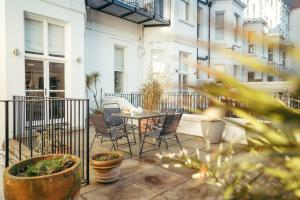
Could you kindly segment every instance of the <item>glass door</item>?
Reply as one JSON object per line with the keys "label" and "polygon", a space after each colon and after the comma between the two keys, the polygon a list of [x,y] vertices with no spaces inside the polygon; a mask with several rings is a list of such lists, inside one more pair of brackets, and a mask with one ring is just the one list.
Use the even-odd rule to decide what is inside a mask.
{"label": "glass door", "polygon": [[[63,117],[63,102],[56,99],[57,98],[65,98],[65,74],[64,63],[54,62],[45,60],[25,59],[25,86],[27,99],[39,99],[39,97],[44,97],[56,100],[50,100],[46,103],[42,101],[37,101],[28,103],[26,111],[26,120],[38,121],[45,117],[50,118],[59,119]],[[30,111],[28,110],[30,106]]]}

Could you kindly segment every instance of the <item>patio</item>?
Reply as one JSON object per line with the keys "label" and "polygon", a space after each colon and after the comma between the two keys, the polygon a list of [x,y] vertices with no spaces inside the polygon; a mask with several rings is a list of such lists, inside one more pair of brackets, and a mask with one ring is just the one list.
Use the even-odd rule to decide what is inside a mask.
{"label": "patio", "polygon": [[[123,199],[139,199],[143,200],[150,199],[156,200],[171,199],[222,199],[222,194],[218,192],[217,188],[206,184],[202,179],[193,179],[192,175],[198,171],[184,167],[176,167],[171,163],[161,160],[154,155],[158,152],[154,151],[143,154],[141,159],[138,158],[138,144],[132,144],[133,157],[131,157],[127,154],[125,154],[125,158],[121,166],[121,173],[120,178],[117,182],[110,184],[100,184],[95,181],[93,175],[93,169],[90,169],[91,177],[91,184],[81,188],[79,199],[99,199],[100,197],[104,200]],[[183,148],[187,150],[188,154],[192,156],[196,154],[196,149],[199,149],[201,161],[205,161],[205,157],[208,153],[205,142],[203,138],[179,133],[178,135]],[[92,155],[97,152],[102,151],[109,150],[111,146],[111,142],[105,142],[101,143],[99,139],[97,139],[90,153]],[[234,157],[245,153],[245,145],[237,144],[234,147]],[[177,152],[181,149],[177,146],[173,146],[170,142],[171,146],[168,150],[163,143],[160,151],[165,152]],[[212,166],[215,162],[214,156],[218,152],[219,144],[209,146],[211,149],[210,153],[212,160]],[[128,150],[127,145],[119,148],[126,151]],[[151,145],[147,144],[146,143],[145,148],[151,148]],[[94,135],[94,131],[91,126],[91,135]],[[133,141],[132,133],[129,140]],[[227,142],[223,142],[226,149]]]}

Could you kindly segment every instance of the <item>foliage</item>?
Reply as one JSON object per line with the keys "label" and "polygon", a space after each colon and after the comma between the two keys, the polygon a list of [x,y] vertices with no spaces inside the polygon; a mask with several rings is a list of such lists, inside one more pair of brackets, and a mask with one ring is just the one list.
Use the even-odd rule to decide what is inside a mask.
{"label": "foliage", "polygon": [[142,96],[143,96],[143,100],[142,104],[144,109],[150,111],[154,111],[158,109],[160,100],[162,96],[163,91],[162,88],[161,83],[157,80],[155,78],[151,77],[143,86],[141,90]]}
{"label": "foliage", "polygon": [[86,86],[88,90],[93,96],[94,101],[96,105],[96,109],[100,109],[100,104],[97,98],[98,94],[98,89],[97,87],[100,81],[100,74],[97,72],[91,72],[91,73],[86,75]]}
{"label": "foliage", "polygon": [[[240,122],[227,120],[246,129],[248,145],[248,151],[240,155],[233,156],[233,151],[226,149],[220,149],[216,161],[216,165],[212,166],[209,161],[203,162],[196,160],[191,160],[188,163],[189,158],[183,158],[185,165],[198,166],[200,173],[205,167],[208,171],[209,177],[208,182],[221,188],[225,199],[300,199],[300,113],[299,109],[290,108],[284,102],[269,95],[261,91],[250,88],[231,77],[224,74],[208,70],[210,74],[214,76],[223,83],[223,86],[206,84],[204,85],[193,87],[196,91],[204,92],[214,104],[215,106],[227,111],[233,112],[239,117],[244,119],[247,123],[243,124]],[[228,98],[246,105],[242,108],[238,108],[232,105],[223,103],[219,98],[221,96]],[[296,87],[294,94],[299,97],[300,91],[299,77],[288,77]]]}
{"label": "foliage", "polygon": [[44,160],[38,161],[37,163],[25,165],[25,166],[15,168],[13,174],[13,175],[18,176],[29,177],[36,176],[40,176],[47,175],[59,172],[71,167],[74,165],[74,161],[71,160],[69,155],[65,155],[61,157],[52,158],[54,159]]}
{"label": "foliage", "polygon": [[119,155],[116,153],[112,153],[110,154],[106,154],[97,156],[95,159],[95,160],[100,161],[105,161],[114,160],[119,158]]}

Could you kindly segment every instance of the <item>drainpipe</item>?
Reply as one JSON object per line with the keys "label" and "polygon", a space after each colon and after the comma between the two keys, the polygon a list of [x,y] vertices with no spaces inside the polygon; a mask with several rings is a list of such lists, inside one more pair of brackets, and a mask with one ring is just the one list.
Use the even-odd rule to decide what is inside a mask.
{"label": "drainpipe", "polygon": [[[212,2],[208,0],[205,2],[207,2],[209,11],[208,27],[208,67],[211,68],[211,12]],[[210,78],[210,76],[208,73],[208,78]]]}

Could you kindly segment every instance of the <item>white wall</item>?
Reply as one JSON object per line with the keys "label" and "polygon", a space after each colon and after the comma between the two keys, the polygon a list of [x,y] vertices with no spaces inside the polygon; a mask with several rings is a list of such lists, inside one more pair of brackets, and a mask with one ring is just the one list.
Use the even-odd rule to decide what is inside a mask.
{"label": "white wall", "polygon": [[[75,60],[78,58],[84,59],[84,41],[85,19],[85,7],[84,0],[68,1],[61,1],[57,5],[57,1],[51,0],[47,1],[35,0],[2,0],[0,3],[0,83],[0,99],[11,99],[15,95],[25,95],[25,48],[24,19],[25,13],[29,13],[49,19],[60,21],[66,24],[65,29],[66,40],[65,85],[65,96],[71,98],[85,98],[85,67],[83,62],[79,63]],[[3,104],[0,107],[0,133],[0,145],[4,139],[4,121],[2,117],[4,117],[4,109]],[[18,49],[20,52],[18,56],[13,54],[14,49]],[[10,128],[12,124],[12,120],[10,120]]]}
{"label": "white wall", "polygon": [[124,74],[124,92],[138,91],[140,84],[142,80],[140,75],[142,66],[140,64],[141,57],[139,55],[138,50],[140,43],[141,26],[137,24],[97,11],[89,9],[87,13],[88,17],[88,21],[86,31],[86,46],[85,50],[86,54],[86,63],[87,73],[98,71],[101,75],[99,88],[103,88],[103,93],[114,93],[114,49],[115,45],[124,48],[125,59]]}
{"label": "white wall", "polygon": [[[5,17],[6,21],[5,30],[5,59],[6,77],[16,77],[13,79],[11,78],[7,79],[6,84],[7,89],[6,98],[10,99],[14,95],[25,95],[25,63],[24,54],[25,50],[24,43],[24,13],[27,12],[65,22],[67,24],[65,33],[67,38],[66,55],[67,61],[65,65],[66,82],[66,97],[83,98],[85,93],[85,78],[84,73],[85,71],[83,62],[77,64],[76,60],[79,56],[84,61],[84,35],[85,13],[81,11],[65,8],[67,7],[58,6],[53,3],[48,3],[44,1],[32,0],[28,0],[24,1],[20,0],[7,0],[5,6]],[[19,56],[13,55],[13,49],[17,49],[21,52]],[[74,2],[76,5],[81,1],[70,1],[67,5],[71,6]]]}

